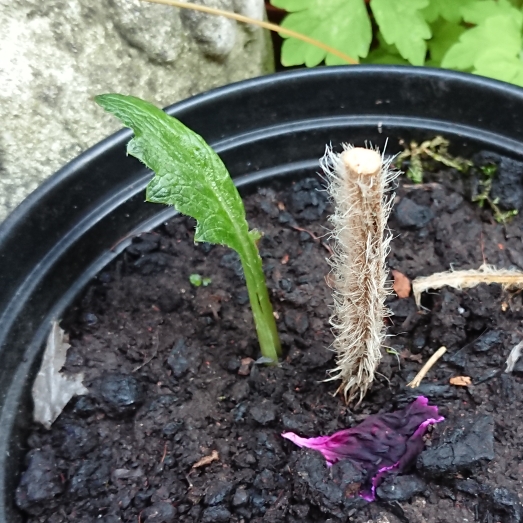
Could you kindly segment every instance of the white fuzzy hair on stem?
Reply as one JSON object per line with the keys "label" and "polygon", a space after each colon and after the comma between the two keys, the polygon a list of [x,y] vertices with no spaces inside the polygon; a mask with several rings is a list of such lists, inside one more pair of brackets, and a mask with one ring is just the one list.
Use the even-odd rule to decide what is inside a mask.
{"label": "white fuzzy hair on stem", "polygon": [[384,318],[390,314],[384,304],[386,296],[391,292],[391,284],[387,280],[388,273],[385,262],[391,237],[387,229],[387,222],[393,203],[394,195],[389,195],[391,183],[398,173],[391,169],[391,160],[387,160],[376,150],[345,145],[342,154],[334,153],[329,146],[320,163],[327,179],[329,193],[334,205],[334,212],[330,219],[333,228],[331,236],[334,240],[333,256],[329,259],[332,268],[334,305],[331,320],[334,336],[333,348],[337,353],[336,368],[331,371],[329,380],[342,380],[337,392],[342,392],[347,403],[354,400],[361,401],[373,381],[376,368],[381,358],[381,346],[385,336]]}

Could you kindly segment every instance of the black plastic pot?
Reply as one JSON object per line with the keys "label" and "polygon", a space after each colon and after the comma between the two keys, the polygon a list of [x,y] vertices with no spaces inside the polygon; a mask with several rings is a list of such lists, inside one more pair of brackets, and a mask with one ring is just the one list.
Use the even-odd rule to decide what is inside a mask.
{"label": "black plastic pot", "polygon": [[[349,142],[359,144],[369,141],[391,153],[400,151],[399,139],[421,139],[441,134],[449,138],[457,153],[469,155],[478,150],[491,150],[523,161],[523,89],[474,76],[439,70],[401,67],[352,66],[295,71],[246,81],[209,92],[170,107],[167,111],[204,136],[221,156],[242,190],[253,190],[257,185],[316,172],[326,143]],[[144,203],[144,188],[151,175],[140,163],[125,154],[125,146],[132,133],[123,130],[95,146],[58,172],[20,205],[0,228],[0,523],[12,523],[23,519],[12,503],[26,444],[26,437],[31,418],[30,390],[51,319],[59,317],[87,282],[128,244],[133,233],[149,230],[172,215],[174,210]]]}

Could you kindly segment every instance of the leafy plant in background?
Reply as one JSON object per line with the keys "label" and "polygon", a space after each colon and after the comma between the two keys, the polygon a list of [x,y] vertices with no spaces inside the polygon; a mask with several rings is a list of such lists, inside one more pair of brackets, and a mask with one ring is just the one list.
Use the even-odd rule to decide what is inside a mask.
{"label": "leafy plant in background", "polygon": [[437,162],[457,170],[458,172],[466,173],[473,163],[460,157],[455,156],[448,154],[449,141],[441,136],[436,136],[434,139],[425,141],[418,145],[416,141],[411,141],[409,145],[395,159],[396,166],[401,169],[405,160],[408,160],[408,166],[406,172],[407,177],[415,183],[423,183],[424,160],[429,158]]}
{"label": "leafy plant in background", "polygon": [[[141,161],[155,173],[146,190],[147,201],[172,205],[180,212],[197,220],[194,241],[225,245],[237,251],[242,264],[255,325],[263,357],[273,362],[277,362],[281,349],[274,316],[256,243],[261,235],[256,229],[250,230],[245,217],[245,210],[240,196],[225,166],[219,157],[200,136],[152,104],[135,97],[116,94],[106,94],[95,97],[96,101],[101,107],[121,120],[124,125],[132,129],[135,137],[128,143],[127,152]],[[210,279],[194,274],[189,278],[193,285],[209,285]]]}
{"label": "leafy plant in background", "polygon": [[478,185],[481,190],[477,195],[472,198],[472,202],[477,202],[480,207],[484,207],[486,202],[492,210],[495,220],[499,223],[504,223],[518,214],[517,210],[502,211],[498,205],[499,203],[499,198],[492,198],[491,196],[492,182],[497,170],[497,166],[490,164],[492,165],[486,165],[480,168],[481,178]]}
{"label": "leafy plant in background", "polygon": [[[318,40],[364,63],[426,65],[460,70],[490,77],[523,86],[522,33],[523,19],[522,0],[275,0],[271,0],[272,5],[285,10],[289,13],[281,24],[283,28],[291,29]],[[346,63],[337,56],[282,33],[284,40],[281,59],[284,66],[303,65],[312,67],[324,62],[328,65],[336,65]]]}

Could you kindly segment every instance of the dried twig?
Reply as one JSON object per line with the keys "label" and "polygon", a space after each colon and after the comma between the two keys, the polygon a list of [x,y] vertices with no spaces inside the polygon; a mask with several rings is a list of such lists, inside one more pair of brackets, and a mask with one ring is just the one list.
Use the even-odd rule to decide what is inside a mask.
{"label": "dried twig", "polygon": [[165,442],[162,456],[160,463],[161,464],[163,464],[165,460],[167,453],[167,442]]}
{"label": "dried twig", "polygon": [[407,387],[414,388],[418,387],[425,376],[432,367],[440,358],[446,351],[446,347],[442,346],[436,351],[422,368],[411,382],[407,384]]}
{"label": "dried twig", "polygon": [[309,234],[314,242],[319,243],[328,251],[330,255],[333,255],[333,251],[331,247],[326,243],[322,241],[321,241],[320,237],[317,236],[312,232],[306,229],[296,226],[291,226],[291,228],[297,231],[302,232]]}
{"label": "dried twig", "polygon": [[212,450],[211,455],[207,456],[205,456],[202,458],[192,466],[192,469],[194,469],[202,467],[207,465],[215,461],[219,460],[219,455],[217,451],[216,450]]}
{"label": "dried twig", "polygon": [[477,270],[468,270],[448,271],[434,274],[427,277],[418,277],[412,281],[412,287],[417,306],[420,306],[421,294],[429,289],[438,289],[447,286],[457,289],[462,289],[471,288],[481,283],[496,283],[500,284],[505,288],[514,288],[519,289],[523,288],[523,272],[519,271],[503,269],[496,269],[495,267],[484,264]]}
{"label": "dried twig", "polygon": [[321,242],[320,241],[320,238],[313,233],[313,232],[301,227],[291,225],[291,228],[299,232],[304,232],[310,235],[311,238],[317,243]]}
{"label": "dried twig", "polygon": [[337,367],[333,370],[331,379],[341,379],[342,383],[337,391],[343,391],[347,403],[357,398],[360,402],[373,380],[375,370],[381,358],[381,345],[385,335],[384,318],[389,314],[383,302],[390,291],[386,281],[388,272],[384,266],[391,235],[385,236],[387,219],[394,199],[385,196],[395,173],[390,170],[390,162],[385,161],[377,151],[347,146],[342,154],[335,154],[328,148],[321,164],[329,184],[328,190],[335,205],[335,211],[331,219],[333,225],[334,253],[330,260],[334,285],[334,311],[331,321],[335,335],[334,348],[337,353]]}

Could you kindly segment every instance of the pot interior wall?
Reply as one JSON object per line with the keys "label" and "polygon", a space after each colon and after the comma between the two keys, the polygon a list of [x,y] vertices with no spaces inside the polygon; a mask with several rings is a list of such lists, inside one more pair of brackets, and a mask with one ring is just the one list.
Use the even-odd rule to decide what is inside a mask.
{"label": "pot interior wall", "polygon": [[[387,67],[349,67],[300,71],[248,81],[223,88],[171,107],[169,112],[203,135],[219,153],[243,192],[255,191],[260,185],[284,183],[319,172],[318,158],[323,155],[325,144],[353,143],[359,145],[370,143],[391,154],[401,151],[400,140],[421,140],[442,134],[450,140],[454,152],[467,156],[481,150],[490,150],[523,161],[523,129],[517,115],[523,113],[523,96],[520,90],[507,85],[465,75],[437,71]],[[58,318],[91,278],[129,244],[132,234],[149,230],[167,219],[175,211],[144,202],[144,188],[151,175],[141,164],[125,155],[125,145],[131,134],[125,130],[101,143],[58,173],[19,207],[0,229],[0,361],[1,430],[0,435],[0,523],[20,521],[22,517],[13,505],[14,490],[19,478],[31,412],[30,390],[51,320]]]}

